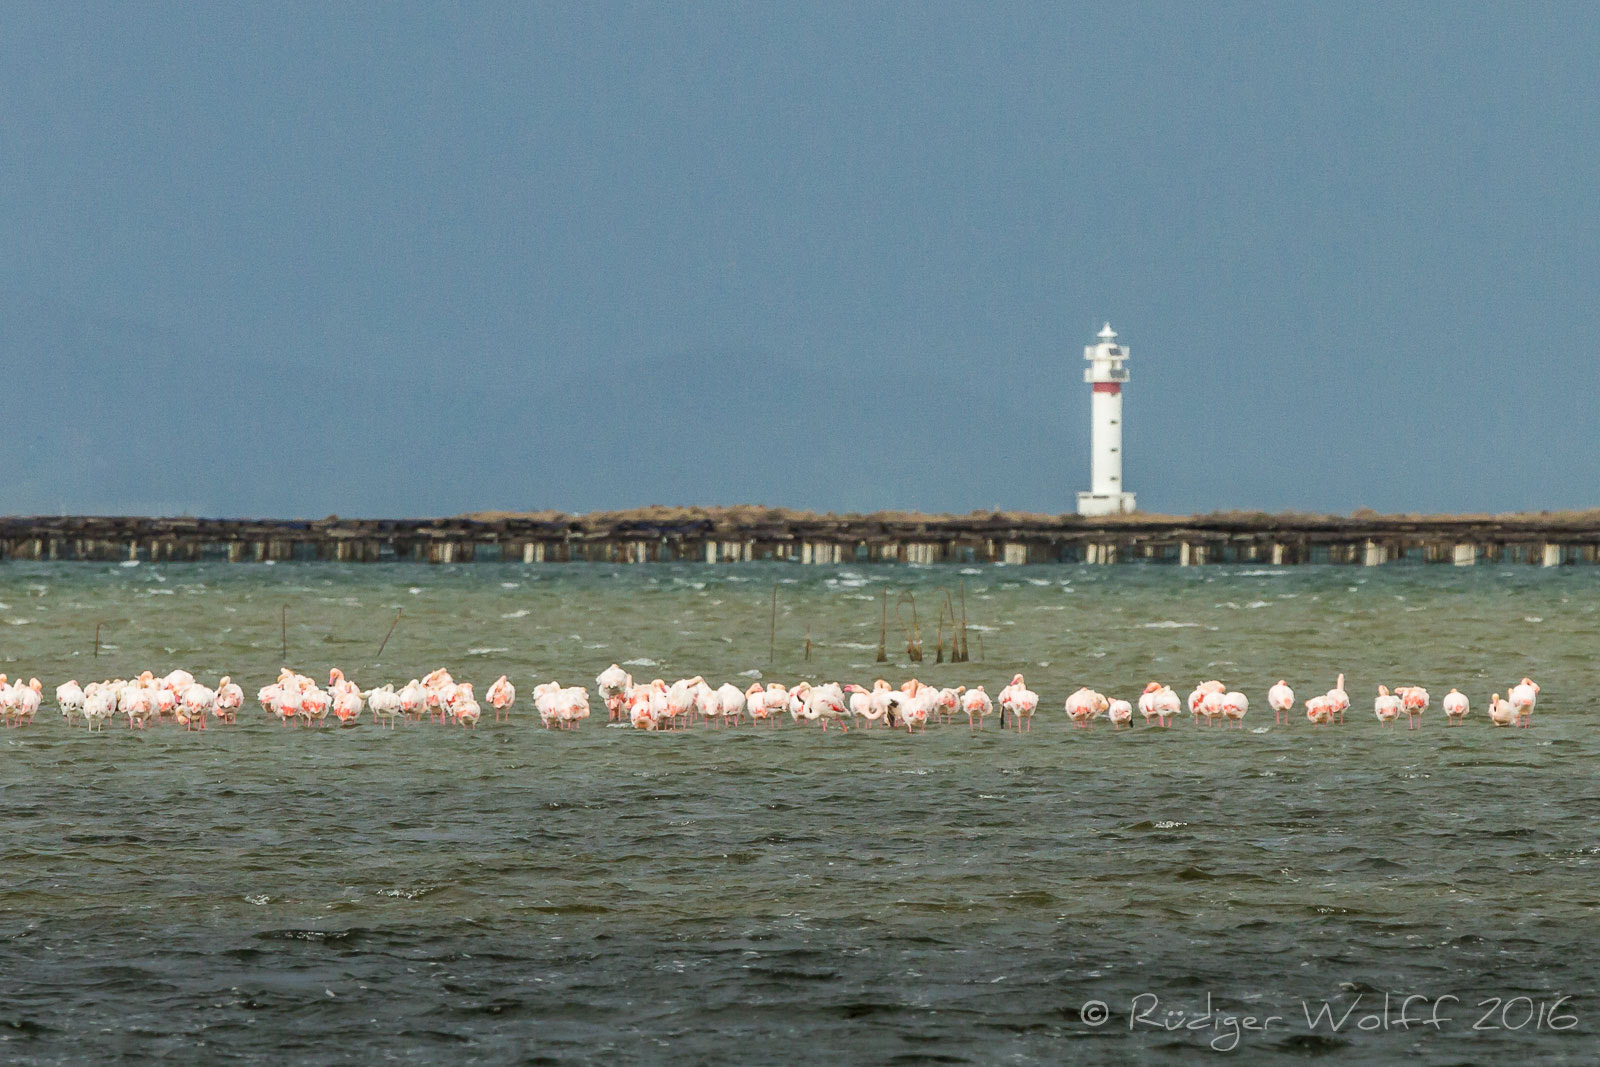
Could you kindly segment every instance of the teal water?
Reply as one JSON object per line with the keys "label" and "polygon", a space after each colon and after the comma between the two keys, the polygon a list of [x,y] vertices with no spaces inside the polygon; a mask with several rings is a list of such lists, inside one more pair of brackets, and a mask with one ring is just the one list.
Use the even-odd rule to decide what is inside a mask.
{"label": "teal water", "polygon": [[[1228,1015],[1278,1016],[1227,1054],[1254,1061],[1297,1052],[1342,1062],[1592,1062],[1595,1057],[1597,754],[1589,663],[1600,626],[1600,576],[1585,568],[800,568],[791,566],[7,565],[0,567],[0,670],[54,684],[184,667],[207,678],[229,671],[251,694],[279,668],[286,607],[289,664],[314,675],[336,664],[367,686],[448,665],[458,678],[585,683],[610,662],[636,660],[635,677],[903,679],[1001,686],[1019,669],[1044,699],[1035,731],[827,732],[795,727],[650,735],[603,727],[603,711],[575,733],[540,731],[524,706],[509,727],[283,730],[250,705],[237,727],[86,735],[53,715],[1,735],[6,819],[0,878],[0,1041],[13,1061],[80,1062],[86,1055],[238,1062],[622,1061],[1181,1062],[1229,1037]],[[1153,677],[1181,691],[1215,676],[1253,698],[1247,731],[1067,729],[1060,701],[1081,683],[1131,698]],[[1273,727],[1264,690],[1281,676],[1306,696],[1344,670],[1355,705],[1344,728]],[[1419,733],[1379,728],[1369,704],[1378,683],[1426,685],[1436,702]],[[890,665],[875,665],[882,590],[914,592],[928,659],[909,665],[890,600]],[[1544,687],[1533,730],[1495,730],[1484,720],[1484,699],[1527,673]],[[972,662],[934,664],[936,606],[965,582]],[[1403,996],[1450,997],[1440,1024],[1400,1027],[1393,1015]],[[1436,703],[1453,684],[1474,699],[1466,727],[1446,729]],[[1150,1020],[1200,1021],[1210,995],[1210,1026],[1167,1031]],[[1345,1026],[1307,1023],[1326,1001]],[[1360,1025],[1392,993],[1385,1026]],[[780,614],[769,659],[773,584]],[[404,610],[380,663],[375,650]]]}

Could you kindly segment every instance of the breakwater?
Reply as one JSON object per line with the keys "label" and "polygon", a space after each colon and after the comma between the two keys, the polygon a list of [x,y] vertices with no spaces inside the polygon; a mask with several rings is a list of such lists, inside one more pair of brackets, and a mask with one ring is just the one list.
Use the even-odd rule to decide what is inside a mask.
{"label": "breakwater", "polygon": [[1489,562],[1552,566],[1600,560],[1600,512],[1499,516],[1333,516],[1232,513],[1185,517],[1136,515],[1102,518],[991,513],[945,516],[911,514],[825,515],[762,508],[654,509],[581,515],[489,513],[451,518],[294,520],[44,516],[0,518],[0,560],[268,562],[272,561],[606,563],[787,561],[802,564],[879,563],[1163,563],[1183,566],[1219,563],[1377,565],[1400,561],[1462,565]]}

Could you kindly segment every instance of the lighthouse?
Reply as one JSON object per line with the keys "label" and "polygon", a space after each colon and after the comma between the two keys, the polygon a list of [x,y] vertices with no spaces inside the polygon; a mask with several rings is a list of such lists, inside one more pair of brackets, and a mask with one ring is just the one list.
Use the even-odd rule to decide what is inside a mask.
{"label": "lighthouse", "polygon": [[1083,516],[1106,516],[1130,513],[1135,510],[1135,494],[1124,491],[1122,444],[1122,387],[1130,379],[1125,364],[1130,354],[1128,348],[1117,344],[1117,334],[1107,322],[1098,335],[1098,343],[1084,347],[1084,357],[1088,364],[1083,379],[1092,386],[1091,415],[1092,420],[1091,473],[1091,490],[1078,493],[1078,513]]}

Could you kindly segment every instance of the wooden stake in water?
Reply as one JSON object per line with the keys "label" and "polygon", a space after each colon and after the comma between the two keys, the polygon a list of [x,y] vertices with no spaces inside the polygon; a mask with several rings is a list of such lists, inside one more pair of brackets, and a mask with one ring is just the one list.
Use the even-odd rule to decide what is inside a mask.
{"label": "wooden stake in water", "polygon": [[887,607],[888,591],[886,587],[883,591],[882,604],[882,617],[880,631],[880,642],[877,654],[876,661],[880,663],[887,662],[886,644],[887,622]]}
{"label": "wooden stake in water", "polygon": [[967,618],[965,596],[965,584],[964,579],[960,585],[961,619],[960,646],[959,661],[953,657],[953,661],[968,662],[969,658]]}
{"label": "wooden stake in water", "polygon": [[100,635],[103,622],[97,622],[94,637],[94,658],[98,657],[100,646]]}
{"label": "wooden stake in water", "polygon": [[[910,590],[904,590],[897,601],[897,620],[905,633],[907,642],[906,649],[908,657],[912,662],[921,662],[922,656],[920,629],[917,620],[914,595]],[[908,600],[911,604],[912,620],[910,627],[906,625],[901,609]]]}
{"label": "wooden stake in water", "polygon": [[771,610],[771,618],[769,634],[769,663],[775,662],[775,634],[778,599],[778,586],[776,582],[773,588]]}
{"label": "wooden stake in water", "polygon": [[374,658],[374,663],[378,660],[397,626],[404,609],[399,609],[385,637],[381,643]]}
{"label": "wooden stake in water", "polygon": [[811,630],[809,624],[807,628],[804,655],[805,661],[809,663],[812,647]]}

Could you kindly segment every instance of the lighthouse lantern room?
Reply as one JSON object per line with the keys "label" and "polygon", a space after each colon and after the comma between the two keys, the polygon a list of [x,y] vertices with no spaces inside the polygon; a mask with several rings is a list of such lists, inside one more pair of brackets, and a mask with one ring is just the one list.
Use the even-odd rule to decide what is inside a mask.
{"label": "lighthouse lantern room", "polygon": [[1130,378],[1125,364],[1130,355],[1128,348],[1117,344],[1117,335],[1108,321],[1098,335],[1099,343],[1085,347],[1084,356],[1088,364],[1083,377],[1092,387],[1091,414],[1091,491],[1078,493],[1078,514],[1085,516],[1107,516],[1131,513],[1136,509],[1134,493],[1124,491],[1122,445],[1122,387]]}

